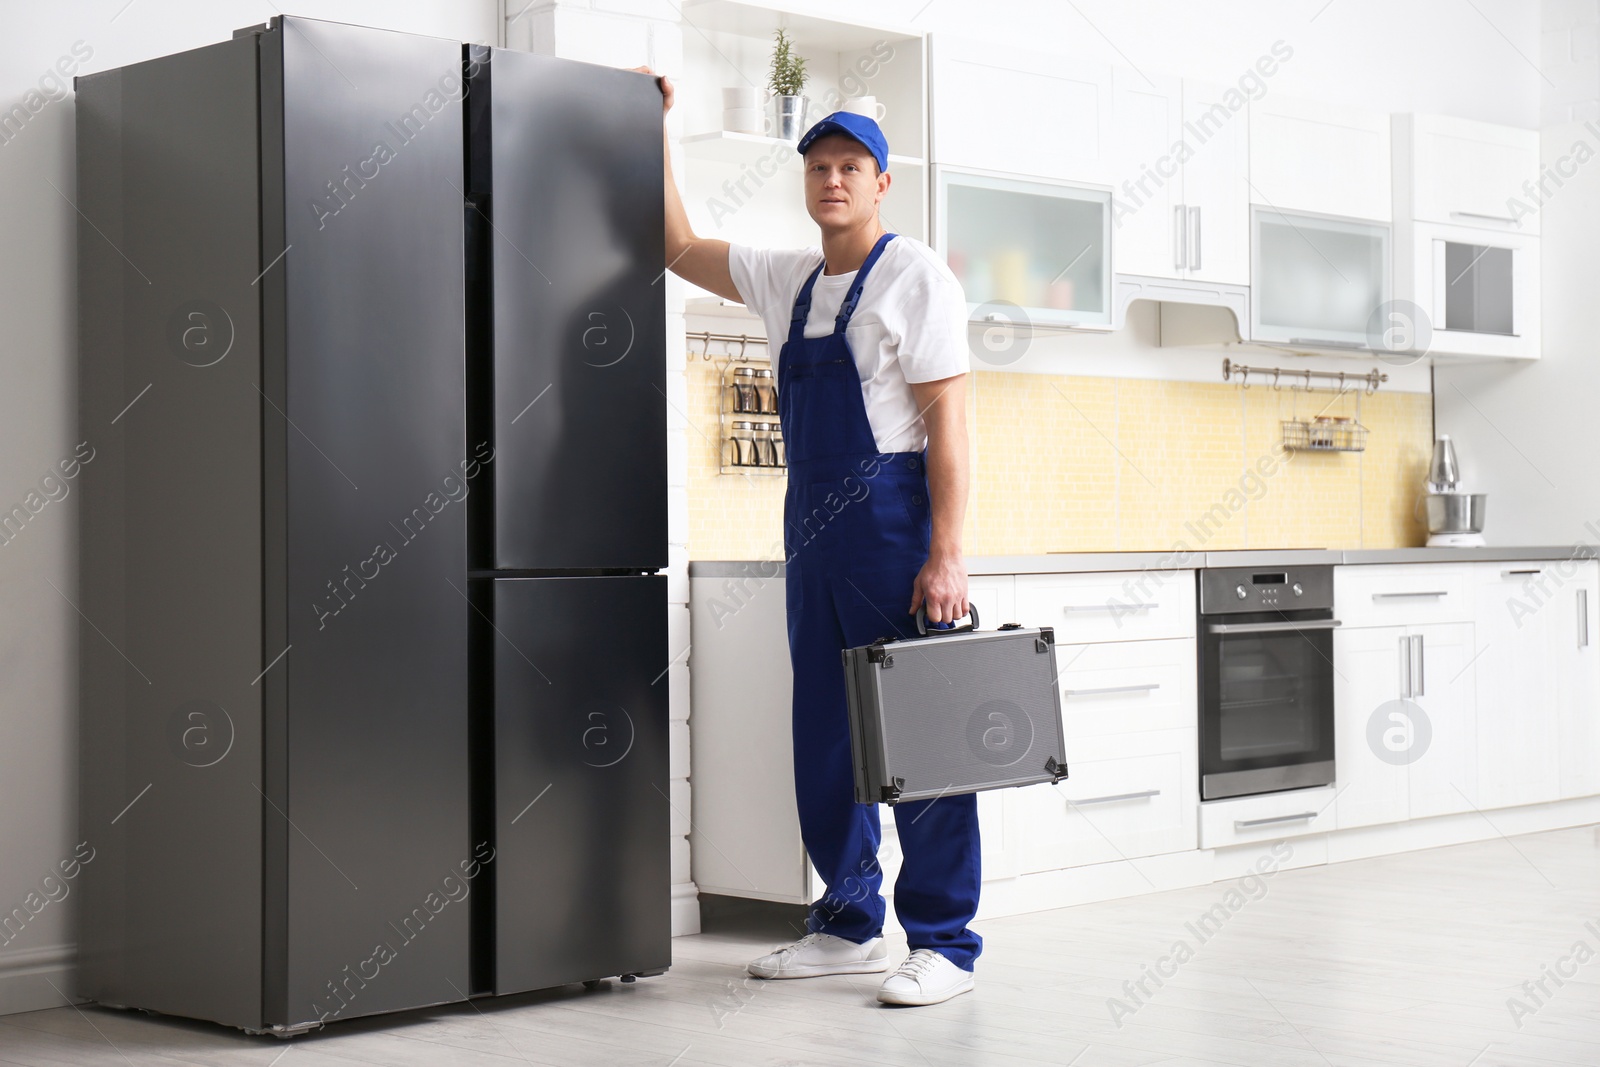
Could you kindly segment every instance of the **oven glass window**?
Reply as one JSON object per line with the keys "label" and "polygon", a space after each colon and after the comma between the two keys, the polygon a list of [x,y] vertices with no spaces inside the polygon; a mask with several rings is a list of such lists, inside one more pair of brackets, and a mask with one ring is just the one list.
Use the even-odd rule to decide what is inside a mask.
{"label": "oven glass window", "polygon": [[1318,720],[1330,697],[1319,691],[1328,671],[1318,646],[1300,633],[1226,635],[1222,639],[1219,674],[1218,735],[1221,762],[1257,760],[1312,753],[1322,746]]}

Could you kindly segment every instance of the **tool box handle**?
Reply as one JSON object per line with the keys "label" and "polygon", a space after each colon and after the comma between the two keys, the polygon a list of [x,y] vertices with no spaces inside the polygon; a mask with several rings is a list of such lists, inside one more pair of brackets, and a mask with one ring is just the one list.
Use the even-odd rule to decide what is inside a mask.
{"label": "tool box handle", "polygon": [[970,621],[967,625],[956,627],[940,626],[937,622],[931,630],[926,616],[926,605],[919,605],[916,615],[918,634],[925,637],[931,636],[935,637],[957,633],[972,632],[979,628],[979,618],[977,609],[975,604],[969,602],[967,615]]}

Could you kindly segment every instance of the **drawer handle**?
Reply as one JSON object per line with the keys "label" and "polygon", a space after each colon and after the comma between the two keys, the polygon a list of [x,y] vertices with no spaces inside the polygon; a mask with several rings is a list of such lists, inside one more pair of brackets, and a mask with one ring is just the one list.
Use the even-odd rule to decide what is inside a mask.
{"label": "drawer handle", "polygon": [[1079,806],[1127,800],[1152,798],[1161,795],[1161,789],[1151,789],[1142,791],[1075,800],[1068,799],[1068,803]]}
{"label": "drawer handle", "polygon": [[1234,827],[1236,831],[1273,824],[1301,821],[1308,821],[1317,817],[1319,813],[1314,811],[1304,813],[1247,820],[1234,820]]}
{"label": "drawer handle", "polygon": [[1159,607],[1159,603],[1120,604],[1115,603],[1108,603],[1096,605],[1064,605],[1063,609],[1064,613],[1081,612],[1120,611],[1136,611],[1151,610]]}
{"label": "drawer handle", "polygon": [[1502,572],[1502,579],[1525,575],[1536,575],[1542,573],[1542,568],[1533,568],[1529,569],[1513,569]]}
{"label": "drawer handle", "polygon": [[1156,690],[1160,687],[1160,683],[1143,683],[1139,684],[1083,689],[1073,689],[1063,690],[1063,697],[1076,697],[1109,694],[1139,692]]}
{"label": "drawer handle", "polygon": [[1385,592],[1372,594],[1372,600],[1420,597],[1443,597],[1448,595],[1448,591],[1412,591],[1408,592]]}

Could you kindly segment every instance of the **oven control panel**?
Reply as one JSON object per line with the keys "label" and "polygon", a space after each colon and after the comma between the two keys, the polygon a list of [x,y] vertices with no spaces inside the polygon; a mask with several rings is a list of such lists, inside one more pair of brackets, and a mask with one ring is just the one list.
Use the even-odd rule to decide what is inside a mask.
{"label": "oven control panel", "polygon": [[1328,609],[1333,605],[1332,565],[1288,568],[1208,568],[1199,571],[1199,602],[1201,615],[1273,611],[1294,611]]}

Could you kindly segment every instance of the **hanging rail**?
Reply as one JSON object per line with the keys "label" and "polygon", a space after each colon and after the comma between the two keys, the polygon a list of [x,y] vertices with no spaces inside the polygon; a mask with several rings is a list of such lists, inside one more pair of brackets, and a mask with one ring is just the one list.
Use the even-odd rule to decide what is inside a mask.
{"label": "hanging rail", "polygon": [[730,345],[736,344],[740,346],[737,354],[729,353],[729,359],[748,363],[751,358],[747,351],[750,343],[765,346],[769,343],[766,338],[740,334],[719,333],[711,331],[686,332],[686,345],[690,345],[690,358],[693,359],[692,343],[698,341],[701,345],[699,356],[706,361],[713,359],[710,349],[711,342],[718,342]]}
{"label": "hanging rail", "polygon": [[[1279,379],[1287,377],[1290,390],[1301,389],[1312,391],[1312,378],[1337,380],[1339,392],[1343,393],[1347,385],[1361,384],[1368,395],[1376,393],[1382,383],[1387,381],[1389,376],[1375,369],[1363,374],[1309,370],[1297,371],[1273,367],[1252,367],[1236,363],[1225,357],[1222,366],[1222,379],[1228,382],[1236,373],[1239,377],[1241,389],[1249,389],[1248,377],[1253,373],[1260,375],[1270,374],[1272,387],[1277,390],[1283,388]],[[1304,386],[1297,384],[1302,379]]]}

